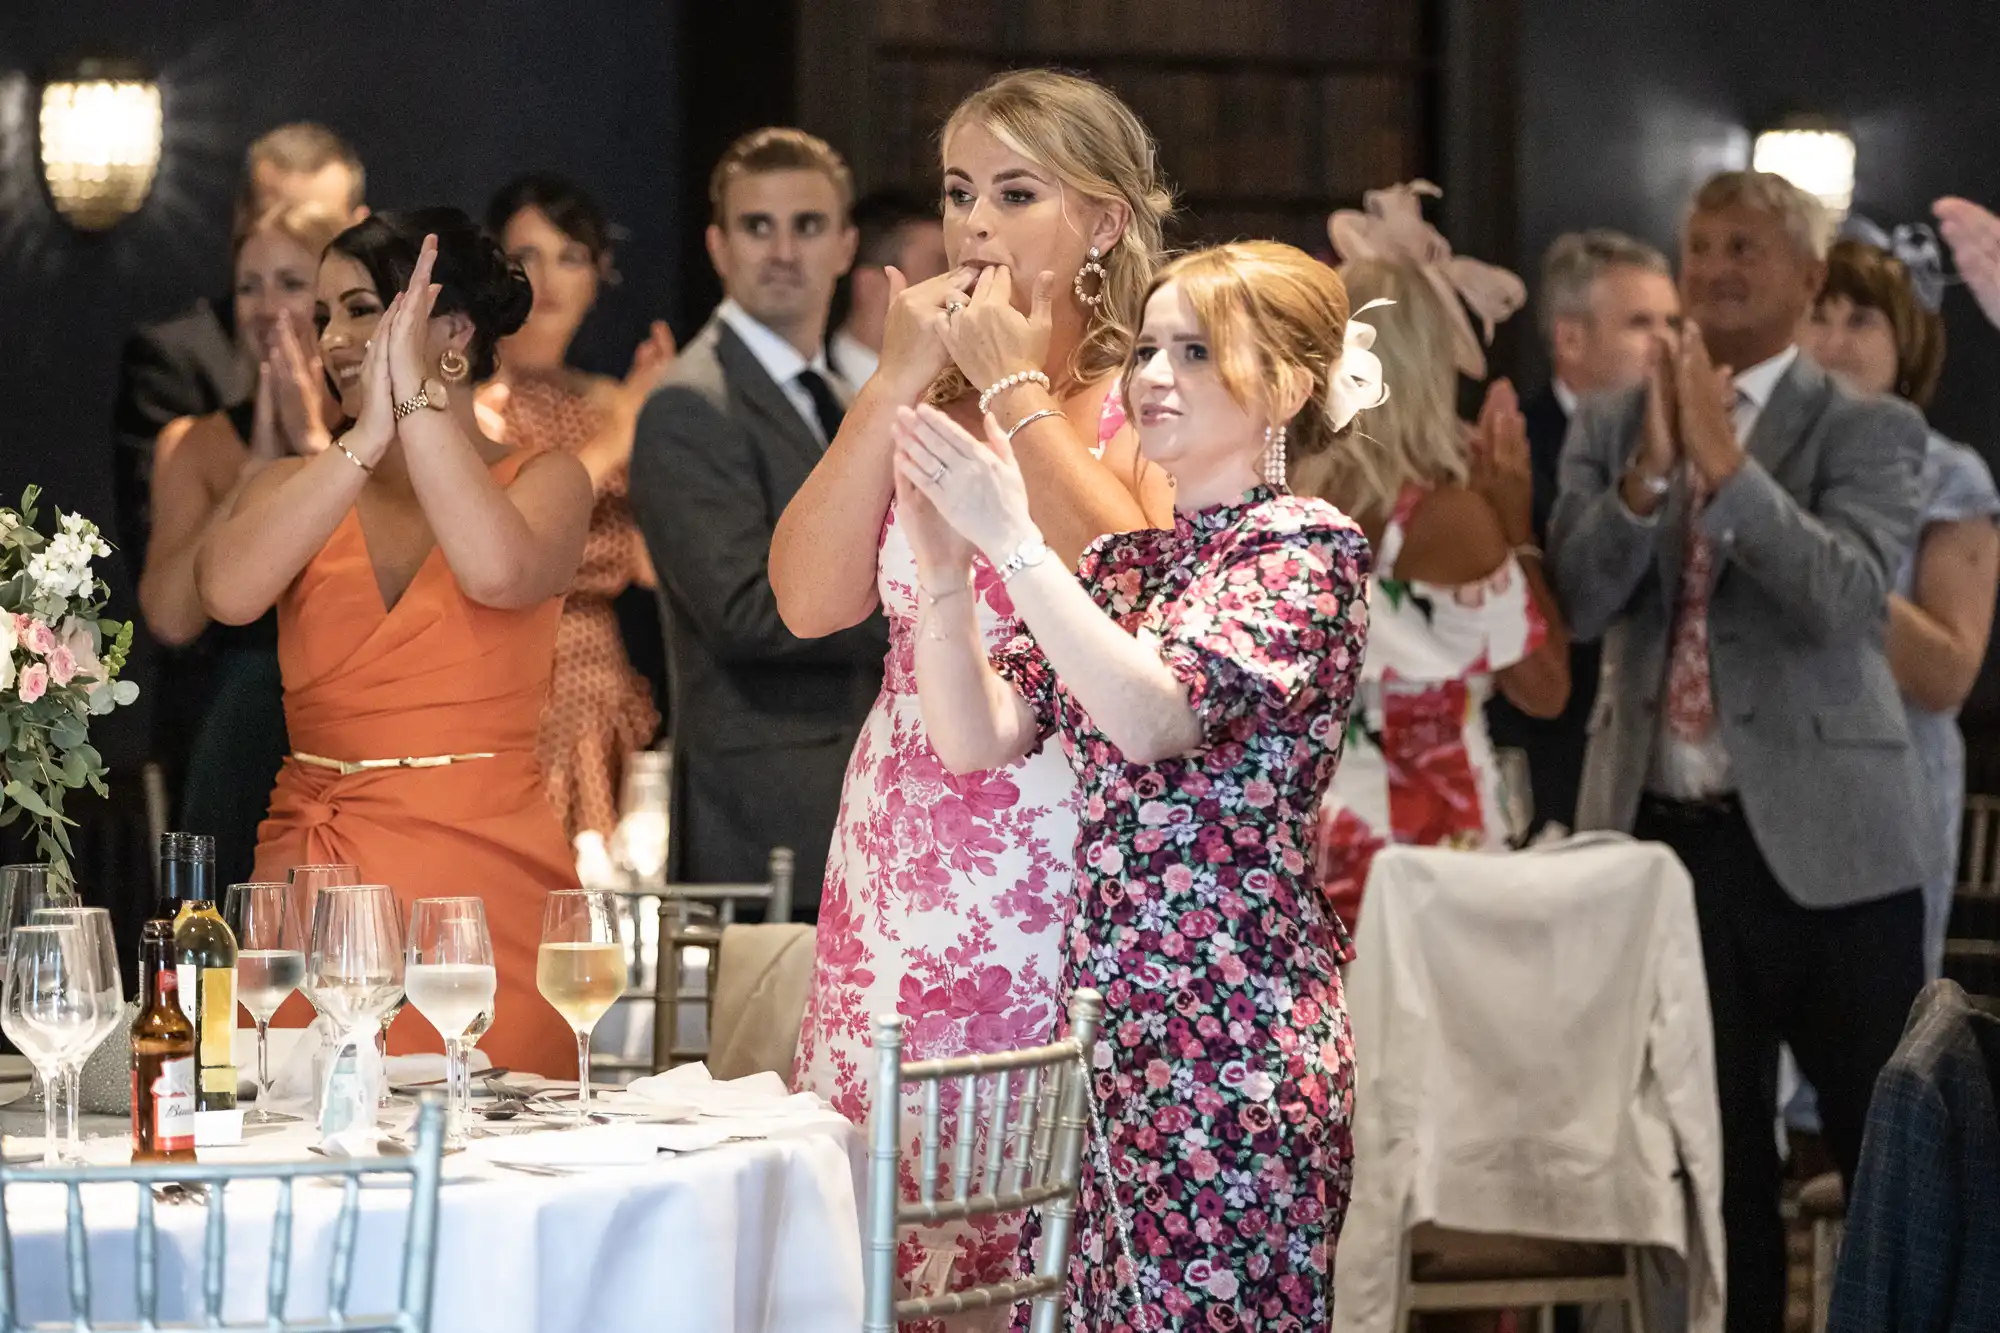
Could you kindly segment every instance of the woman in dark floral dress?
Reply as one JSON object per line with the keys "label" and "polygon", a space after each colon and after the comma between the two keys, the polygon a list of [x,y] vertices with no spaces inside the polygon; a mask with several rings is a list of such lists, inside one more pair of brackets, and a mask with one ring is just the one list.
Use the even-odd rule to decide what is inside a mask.
{"label": "woman in dark floral dress", "polygon": [[[1080,777],[1079,894],[1061,988],[1097,987],[1108,1009],[1093,1080],[1094,1121],[1068,1293],[1069,1327],[1101,1333],[1165,1329],[1320,1330],[1330,1320],[1332,1255],[1350,1191],[1352,1054],[1337,968],[1349,951],[1344,927],[1324,909],[1311,876],[1312,817],[1334,771],[1364,649],[1368,549],[1357,528],[1329,504],[1284,492],[1284,455],[1332,449],[1356,410],[1381,399],[1365,336],[1349,340],[1346,293],[1334,272],[1287,245],[1231,245],[1185,257],[1162,272],[1149,295],[1124,394],[1143,452],[1175,478],[1175,527],[1103,537],[1086,550],[1077,576],[1045,554],[1007,440],[991,420],[983,443],[929,409],[905,413],[897,426],[899,495],[924,591],[916,665],[922,709],[940,759],[961,772],[1008,762],[1057,734]],[[1028,630],[988,661],[965,589],[975,546],[1000,573]]]}

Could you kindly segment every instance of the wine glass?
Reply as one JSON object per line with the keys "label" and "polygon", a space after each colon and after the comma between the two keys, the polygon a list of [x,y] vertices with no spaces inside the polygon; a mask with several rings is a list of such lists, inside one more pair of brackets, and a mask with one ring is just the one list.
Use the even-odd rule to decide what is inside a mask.
{"label": "wine glass", "polygon": [[579,1079],[577,1124],[587,1124],[591,1092],[590,1045],[592,1028],[625,990],[629,976],[616,896],[609,892],[564,890],[547,895],[537,968],[538,992],[561,1014],[577,1034]]}
{"label": "wine glass", "polygon": [[[287,878],[293,890],[293,907],[309,938],[311,926],[315,918],[315,904],[321,889],[331,886],[355,885],[361,881],[357,866],[344,863],[322,863],[295,866],[288,871]],[[330,1052],[336,1034],[327,1031],[328,1023],[317,1024],[321,1034],[321,1060]],[[302,984],[301,991],[319,1012],[310,987]]]}
{"label": "wine glass", "polygon": [[291,884],[273,882],[234,884],[226,889],[225,917],[238,939],[237,979],[239,999],[255,1021],[257,1036],[257,1121],[266,1123],[278,1117],[269,1109],[271,1091],[268,1045],[269,1022],[292,992],[300,986],[305,974],[306,932]]}
{"label": "wine glass", "polygon": [[[52,875],[50,866],[44,863],[23,863],[0,866],[0,951],[4,951],[8,936],[14,927],[30,923],[35,912],[47,908],[78,904],[79,900],[60,878]],[[38,1067],[33,1074],[30,1095],[18,1104],[22,1110],[33,1110],[47,1095]]]}
{"label": "wine glass", "polygon": [[[91,950],[75,926],[30,924],[16,927],[9,937],[4,993],[0,995],[0,1029],[30,1059],[52,1092],[61,1078],[64,1065],[98,1030],[98,998]],[[58,1165],[61,1157],[54,1095],[45,1098],[45,1167]]]}
{"label": "wine glass", "polygon": [[469,1047],[464,1034],[483,1015],[490,1015],[495,1002],[496,978],[492,944],[482,900],[475,897],[420,898],[412,907],[404,988],[409,1002],[428,1020],[444,1040],[449,1107],[448,1134],[453,1141],[463,1141],[470,1113]]}
{"label": "wine glass", "polygon": [[109,910],[96,907],[55,907],[35,909],[29,924],[72,927],[77,930],[83,946],[78,971],[96,999],[98,1021],[82,1046],[63,1062],[61,1092],[65,1109],[66,1152],[71,1161],[83,1160],[79,1127],[80,1077],[83,1066],[95,1050],[125,1023],[123,984]]}
{"label": "wine glass", "polygon": [[323,885],[315,900],[304,987],[309,997],[331,1025],[337,1041],[357,1032],[366,1035],[379,1025],[383,1015],[402,999],[405,963],[401,910],[392,890],[386,885]]}

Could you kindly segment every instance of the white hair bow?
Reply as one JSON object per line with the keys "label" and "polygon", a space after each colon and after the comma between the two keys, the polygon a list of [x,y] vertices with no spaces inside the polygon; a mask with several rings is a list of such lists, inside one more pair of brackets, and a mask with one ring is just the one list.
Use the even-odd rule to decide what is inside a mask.
{"label": "white hair bow", "polygon": [[1391,392],[1385,382],[1382,361],[1372,350],[1377,334],[1375,326],[1357,317],[1373,308],[1391,306],[1394,302],[1387,299],[1375,299],[1351,314],[1346,324],[1342,355],[1331,371],[1327,393],[1327,408],[1336,430],[1344,429],[1359,412],[1380,406],[1388,400]]}

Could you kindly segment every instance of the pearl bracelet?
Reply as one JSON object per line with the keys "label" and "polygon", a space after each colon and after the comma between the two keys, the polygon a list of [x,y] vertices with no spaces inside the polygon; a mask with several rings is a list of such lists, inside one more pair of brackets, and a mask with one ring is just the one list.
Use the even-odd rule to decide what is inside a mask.
{"label": "pearl bracelet", "polygon": [[1027,383],[1037,383],[1046,391],[1052,391],[1050,378],[1041,370],[1027,370],[1011,374],[994,383],[981,394],[978,403],[979,412],[983,415],[989,410],[991,404],[999,395],[1012,388]]}

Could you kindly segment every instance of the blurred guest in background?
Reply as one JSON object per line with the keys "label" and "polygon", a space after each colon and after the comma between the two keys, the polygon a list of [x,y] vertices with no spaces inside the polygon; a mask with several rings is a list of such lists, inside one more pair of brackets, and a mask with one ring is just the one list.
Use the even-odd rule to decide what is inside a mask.
{"label": "blurred guest in background", "polygon": [[[320,265],[317,290],[320,351],[351,427],[310,456],[272,462],[241,490],[228,517],[210,532],[197,562],[202,599],[218,621],[245,625],[276,606],[291,753],[280,770],[257,849],[257,879],[282,881],[295,864],[352,863],[365,881],[392,885],[404,902],[448,892],[484,898],[499,979],[496,1024],[482,1043],[499,1065],[571,1077],[577,1049],[572,1029],[534,989],[545,894],[577,885],[574,856],[546,799],[535,755],[538,717],[548,695],[561,602],[581,559],[594,497],[584,466],[563,451],[526,452],[489,439],[479,425],[472,389],[495,372],[495,344],[526,321],[534,295],[523,272],[459,209],[438,208],[369,219],[336,237]],[[407,1013],[390,1031],[392,1051],[436,1043],[422,1021]]]}
{"label": "blurred guest in background", "polygon": [[[1887,633],[1888,662],[1903,696],[1913,743],[1923,767],[1931,817],[1925,883],[1925,977],[1939,976],[1956,881],[1965,783],[1964,741],[1956,717],[1977,678],[1987,649],[2000,582],[2000,500],[1989,468],[1976,452],[1931,430],[1925,443],[1916,547],[1894,567]],[[1800,340],[1805,351],[1859,394],[1900,397],[1922,411],[1928,408],[1943,367],[1946,333],[1936,305],[1943,293],[1942,274],[1930,264],[1914,267],[1883,247],[1849,238],[1831,248],[1826,280]]]}
{"label": "blurred guest in background", "polygon": [[[206,633],[216,657],[207,696],[192,733],[179,825],[215,835],[218,871],[227,883],[247,881],[272,782],[287,750],[276,642],[276,617],[268,612],[247,626],[211,626],[195,578],[196,555],[206,534],[228,513],[238,490],[268,462],[325,447],[326,433],[341,419],[320,363],[313,320],[318,267],[327,245],[347,225],[343,217],[311,204],[277,208],[251,221],[235,242],[232,325],[257,374],[255,398],[209,415],[176,419],[160,432],[153,475],[153,524],[138,592],[143,620],[157,642],[178,648]],[[189,729],[190,715],[174,712],[171,724]]]}
{"label": "blurred guest in background", "polygon": [[774,523],[840,429],[850,391],[828,367],[823,340],[833,287],[855,257],[851,177],[844,161],[825,142],[794,128],[766,128],[746,135],[729,148],[712,172],[707,249],[726,296],[714,316],[682,353],[640,414],[632,459],[631,501],[658,574],[672,678],[677,816],[672,825],[674,874],[687,881],[762,882],[774,846],[795,852],[799,915],[810,921],[816,910],[847,755],[879,684],[886,638],[880,618],[869,618],[836,637],[802,641],[782,622],[767,572]]}
{"label": "blurred guest in background", "polygon": [[[1339,448],[1293,466],[1293,488],[1330,500],[1362,525],[1373,547],[1369,650],[1343,760],[1324,804],[1318,833],[1320,874],[1333,907],[1352,928],[1375,851],[1390,843],[1504,851],[1514,833],[1504,784],[1487,731],[1484,704],[1495,688],[1534,717],[1559,714],[1569,690],[1567,638],[1541,569],[1532,527],[1532,475],[1526,427],[1510,385],[1499,380],[1488,393],[1477,427],[1468,429],[1455,410],[1461,372],[1484,373],[1484,356],[1465,322],[1456,285],[1433,277],[1450,247],[1417,213],[1416,191],[1400,189],[1376,194],[1370,214],[1336,215],[1335,244],[1350,259],[1341,270],[1357,313],[1377,299],[1395,303],[1358,316],[1380,326],[1375,348],[1391,392],[1386,402],[1363,414],[1354,437]],[[1518,291],[1512,276],[1459,256],[1449,261],[1474,293]],[[1509,313],[1509,301],[1487,306],[1493,318]]]}
{"label": "blurred guest in background", "polygon": [[1785,1264],[1774,1119],[1781,1040],[1817,1090],[1827,1143],[1851,1194],[1870,1094],[1923,981],[1924,879],[1935,828],[1884,639],[1888,596],[1915,537],[1925,429],[1914,409],[1888,398],[1858,399],[1798,351],[1797,334],[1823,287],[1829,226],[1818,201],[1774,174],[1729,171],[1700,188],[1683,229],[1680,285],[1687,324],[1674,357],[1655,363],[1647,388],[1585,401],[1571,430],[1551,532],[1552,572],[1577,635],[1605,639],[1605,674],[1579,802],[1579,827],[1619,829],[1668,844],[1691,871],[1713,1016],[1722,1129],[1730,1333],[1777,1333],[1783,1317]]}
{"label": "blurred guest in background", "polygon": [[[184,418],[202,417],[251,400],[257,381],[257,364],[234,331],[233,301],[202,299],[179,316],[135,330],[123,348],[116,411],[115,491],[120,544],[133,555],[147,550],[154,440],[167,423]],[[356,152],[329,129],[309,121],[279,126],[249,145],[231,230],[236,237],[278,205],[313,204],[349,225],[366,216],[364,168]]]}
{"label": "blurred guest in background", "polygon": [[622,381],[575,370],[566,364],[570,346],[613,262],[608,221],[595,201],[577,185],[556,175],[533,174],[509,182],[487,207],[487,229],[526,273],[534,292],[534,305],[522,328],[498,344],[499,374],[480,389],[480,403],[494,414],[494,438],[528,452],[554,448],[575,454],[591,477],[596,498],[585,553],[559,622],[551,693],[542,714],[537,753],[550,801],[570,838],[587,829],[608,837],[618,820],[618,784],[628,752],[649,746],[660,722],[647,682],[631,667],[611,600],[635,583],[650,587],[653,573],[626,498],[634,429],[640,409],[672,364],[675,346],[664,322],[655,322]]}
{"label": "blurred guest in background", "polygon": [[[1558,236],[1545,255],[1537,303],[1553,371],[1550,383],[1522,403],[1533,466],[1533,526],[1535,543],[1546,544],[1547,520],[1556,498],[1558,461],[1571,418],[1581,397],[1625,390],[1641,384],[1663,338],[1679,325],[1679,300],[1665,257],[1656,249],[1615,231],[1594,230]],[[1542,720],[1524,713],[1503,696],[1492,701],[1489,711],[1494,744],[1521,750],[1527,756],[1533,800],[1530,834],[1550,823],[1573,828],[1590,711],[1596,695],[1599,652],[1596,644],[1571,642],[1569,702],[1557,717]]]}
{"label": "blurred guest in background", "polygon": [[907,286],[926,282],[944,273],[947,264],[937,204],[898,188],[872,192],[855,203],[852,216],[858,239],[856,261],[845,282],[844,303],[837,294],[834,317],[837,325],[827,353],[834,370],[857,391],[873,376],[878,365],[892,293],[888,270],[893,267]]}

